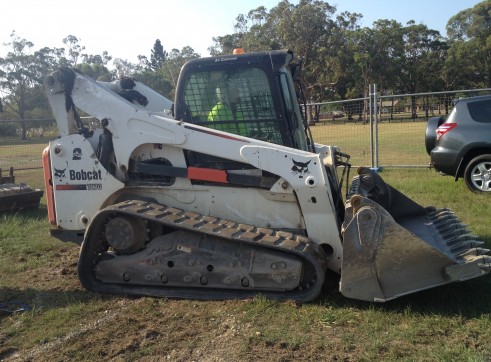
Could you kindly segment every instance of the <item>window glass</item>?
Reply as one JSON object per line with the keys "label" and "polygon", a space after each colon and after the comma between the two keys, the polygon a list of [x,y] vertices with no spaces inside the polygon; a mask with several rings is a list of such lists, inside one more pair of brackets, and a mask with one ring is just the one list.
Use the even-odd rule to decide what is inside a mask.
{"label": "window glass", "polygon": [[186,83],[184,100],[191,116],[187,121],[213,128],[275,143],[282,144],[281,135],[278,127],[276,114],[267,76],[261,69],[255,68],[249,69],[236,69],[232,71],[205,71],[192,74]]}
{"label": "window glass", "polygon": [[491,100],[483,100],[481,101],[469,102],[467,105],[470,114],[473,119],[477,122],[487,123],[491,123]]}
{"label": "window glass", "polygon": [[288,115],[289,120],[290,120],[296,147],[303,150],[307,150],[306,139],[304,134],[305,130],[303,127],[299,109],[298,107],[298,103],[293,101],[296,97],[295,90],[291,78],[287,75],[288,73],[284,72],[280,74],[281,85],[284,99]]}

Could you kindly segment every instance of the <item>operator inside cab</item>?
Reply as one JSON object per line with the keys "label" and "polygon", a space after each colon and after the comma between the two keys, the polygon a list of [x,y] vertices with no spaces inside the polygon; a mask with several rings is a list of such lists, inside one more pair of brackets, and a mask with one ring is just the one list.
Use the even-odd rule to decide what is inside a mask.
{"label": "operator inside cab", "polygon": [[[207,120],[211,122],[218,121],[226,123],[215,124],[211,126],[213,128],[242,135],[247,135],[247,130],[245,125],[242,121],[244,120],[244,116],[238,106],[239,102],[239,89],[233,86],[228,86],[224,84],[219,86],[216,88],[217,104],[213,107],[208,116]],[[229,123],[226,121],[236,121],[233,123]]]}
{"label": "operator inside cab", "polygon": [[221,121],[242,120],[244,119],[243,115],[241,111],[237,109],[237,103],[239,99],[239,90],[233,86],[228,88],[224,85],[216,88],[216,93],[218,102],[213,108],[210,112],[208,116],[208,121]]}
{"label": "operator inside cab", "polygon": [[[228,63],[226,68],[215,62],[208,64],[209,60],[197,59],[188,63],[181,74],[180,87],[185,91],[179,93],[176,102],[176,117],[185,121],[222,131],[278,144],[284,144],[280,130],[279,123],[282,117],[277,117],[268,75],[264,70],[257,67],[245,66],[241,63]],[[221,69],[206,69],[217,67]]]}

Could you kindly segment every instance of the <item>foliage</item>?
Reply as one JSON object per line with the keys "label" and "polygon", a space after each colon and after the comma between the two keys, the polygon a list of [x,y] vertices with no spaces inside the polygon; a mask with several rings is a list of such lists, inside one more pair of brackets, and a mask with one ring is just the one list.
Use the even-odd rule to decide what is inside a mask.
{"label": "foliage", "polygon": [[[411,21],[404,25],[390,19],[381,19],[373,23],[372,27],[360,27],[361,14],[344,12],[334,17],[336,8],[323,1],[315,0],[302,0],[296,5],[284,0],[268,12],[263,6],[250,11],[247,15],[241,14],[236,18],[235,33],[214,38],[215,45],[209,48],[213,55],[231,53],[233,48],[242,47],[248,51],[292,48],[304,61],[304,78],[311,102],[361,97],[367,94],[369,84],[376,83],[382,93],[408,93],[456,89],[456,85],[463,88],[489,86],[490,62],[490,0],[485,1],[456,15],[448,23],[450,39],[446,39],[437,31]],[[462,70],[471,72],[468,83],[465,78],[470,75]]]}
{"label": "foliage", "polygon": [[13,124],[0,122],[0,136],[3,137],[12,137],[16,136],[16,128]]}
{"label": "foliage", "polygon": [[75,67],[83,73],[92,78],[96,80],[105,81],[110,81],[114,79],[114,75],[106,66],[101,64],[97,64],[81,63]]}
{"label": "foliage", "polygon": [[453,87],[491,87],[491,0],[485,0],[473,7],[460,12],[451,18],[447,24],[447,30],[451,46],[449,50],[449,55],[447,59],[445,71],[448,81]]}
{"label": "foliage", "polygon": [[[466,9],[453,16],[447,23],[448,39],[437,31],[411,21],[404,25],[389,19],[379,19],[369,27],[361,27],[362,14],[345,12],[337,13],[336,7],[323,0],[301,0],[296,4],[286,0],[282,0],[270,10],[260,6],[236,17],[233,33],[213,37],[214,44],[208,48],[211,55],[231,54],[234,48],[242,47],[248,52],[290,48],[303,59],[303,73],[307,100],[311,102],[357,98],[367,95],[369,84],[376,83],[381,94],[422,92],[491,87],[491,0],[484,0],[472,8]],[[160,39],[156,39],[148,55],[138,55],[138,63],[134,64],[124,59],[113,59],[106,50],[99,54],[90,54],[75,34],[63,37],[64,48],[44,48],[34,51],[34,44],[12,32],[9,42],[2,44],[9,49],[6,56],[0,59],[0,95],[4,110],[3,118],[17,119],[50,117],[51,113],[42,89],[42,78],[59,67],[74,67],[97,80],[110,81],[123,77],[135,77],[169,98],[173,98],[182,65],[189,59],[200,57],[190,46],[166,51]],[[22,137],[27,132],[23,128]]]}
{"label": "foliage", "polygon": [[[34,44],[18,36],[14,31],[11,35],[11,41],[5,45],[11,48],[5,58],[0,58],[0,87],[6,107],[10,112],[16,115],[21,119],[25,119],[29,110],[41,106],[39,102],[44,102],[43,93],[39,86],[40,80],[42,79],[43,71],[52,67],[57,50],[47,48],[43,48],[33,53],[32,50]],[[22,139],[26,139],[26,129],[22,126]]]}
{"label": "foliage", "polygon": [[[169,53],[165,52],[165,60],[161,60],[159,67],[156,66],[157,62],[148,62],[145,57],[141,56],[141,65],[135,69],[132,76],[161,94],[171,99],[173,99],[179,76],[180,69],[188,60],[200,57],[200,55],[194,52],[193,48],[187,46],[180,50],[174,49]],[[155,45],[152,51],[152,57],[155,53]]]}
{"label": "foliage", "polygon": [[155,42],[153,49],[151,51],[150,64],[149,64],[152,69],[156,70],[162,67],[162,65],[165,61],[166,60],[167,54],[164,50],[160,40],[158,38]]}
{"label": "foliage", "polygon": [[137,72],[133,73],[133,77],[151,88],[157,92],[167,97],[172,91],[172,85],[165,76],[165,69],[161,68],[157,70],[153,70],[149,68],[147,68]]}
{"label": "foliage", "polygon": [[430,30],[426,26],[421,24],[417,25],[412,20],[403,31],[403,55],[401,64],[401,76],[399,79],[399,89],[406,93],[411,93],[436,90],[437,89],[431,89],[439,72],[442,67],[446,49],[446,43],[442,39],[438,31]]}
{"label": "foliage", "polygon": [[[79,39],[71,34],[62,41],[69,47],[69,56],[65,58],[65,49],[45,47],[33,52],[34,44],[29,41],[18,36],[14,31],[10,37],[10,42],[3,44],[10,49],[6,56],[0,59],[0,92],[8,118],[21,120],[52,117],[51,110],[49,106],[42,86],[43,78],[48,74],[61,67],[74,66],[95,79],[110,80],[114,77],[106,66],[111,57],[105,52],[101,55],[94,55],[82,53],[85,48],[78,43]],[[20,122],[22,140],[27,140],[27,128],[25,122]],[[83,63],[78,63],[79,58],[83,59]]]}

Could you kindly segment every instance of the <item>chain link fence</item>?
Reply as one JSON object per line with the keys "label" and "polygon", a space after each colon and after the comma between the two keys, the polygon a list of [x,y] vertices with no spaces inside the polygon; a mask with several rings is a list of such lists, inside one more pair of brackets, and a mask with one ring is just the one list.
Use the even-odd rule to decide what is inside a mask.
{"label": "chain link fence", "polygon": [[[350,154],[352,166],[391,167],[428,167],[429,159],[425,149],[425,131],[427,119],[437,116],[446,117],[452,109],[455,99],[491,93],[491,89],[463,90],[459,91],[394,95],[378,95],[375,86],[370,86],[370,97],[342,101],[315,103],[307,105],[312,114],[311,129],[315,143],[339,146],[344,153]],[[16,173],[24,171],[42,168],[41,155],[48,142],[57,138],[58,134],[55,119],[33,119],[24,121],[14,120],[0,120],[0,169],[6,175],[13,166]],[[88,118],[83,121],[94,127],[94,119]]]}
{"label": "chain link fence", "polygon": [[[0,120],[0,174],[7,175],[13,172],[17,175],[24,172],[42,169],[42,153],[50,141],[55,140],[58,136],[58,132],[55,119],[31,119],[27,120]],[[92,125],[95,121],[90,117],[82,117],[84,124]]]}
{"label": "chain link fence", "polygon": [[373,168],[392,167],[428,167],[430,160],[425,148],[425,131],[427,121],[433,117],[441,117],[446,118],[453,108],[454,102],[460,98],[464,98],[491,93],[491,88],[441,92],[394,95],[377,95],[376,85],[371,85],[369,97],[342,101],[315,103],[307,105],[312,115],[311,128],[314,140],[318,143],[339,146],[344,153],[348,153],[351,157],[350,161],[353,166],[369,166]]}
{"label": "chain link fence", "polygon": [[55,139],[57,135],[56,123],[54,119],[32,119],[30,120],[0,120],[0,172],[7,173],[14,169],[17,175],[20,171],[24,171],[42,168],[41,157],[43,149],[46,147],[49,141]]}

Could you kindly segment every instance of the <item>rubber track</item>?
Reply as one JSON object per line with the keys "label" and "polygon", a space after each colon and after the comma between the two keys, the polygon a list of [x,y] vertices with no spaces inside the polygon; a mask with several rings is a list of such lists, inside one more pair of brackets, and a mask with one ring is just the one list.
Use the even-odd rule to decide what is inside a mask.
{"label": "rubber track", "polygon": [[[193,299],[214,300],[251,298],[258,294],[278,300],[293,300],[301,303],[313,300],[320,294],[325,277],[327,257],[323,249],[309,238],[291,233],[262,228],[204,215],[158,204],[137,200],[129,200],[106,208],[97,213],[86,232],[84,241],[82,245],[78,267],[79,278],[83,286],[91,291],[103,293],[148,296]],[[131,215],[174,228],[215,236],[229,241],[243,243],[254,246],[278,251],[295,256],[303,261],[305,269],[312,270],[314,274],[313,280],[303,282],[303,285],[291,291],[262,291],[258,292],[250,289],[223,289],[200,287],[169,287],[141,286],[103,283],[95,278],[95,265],[100,254],[108,249],[103,233],[105,221],[119,214]]]}

